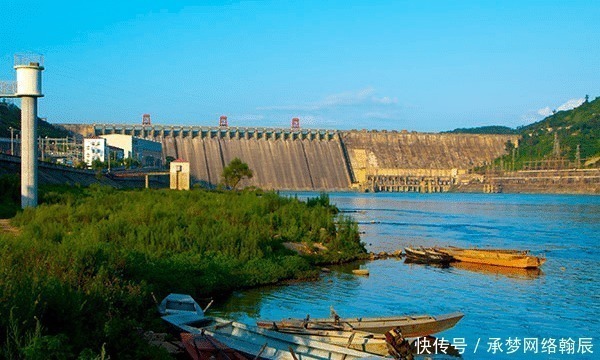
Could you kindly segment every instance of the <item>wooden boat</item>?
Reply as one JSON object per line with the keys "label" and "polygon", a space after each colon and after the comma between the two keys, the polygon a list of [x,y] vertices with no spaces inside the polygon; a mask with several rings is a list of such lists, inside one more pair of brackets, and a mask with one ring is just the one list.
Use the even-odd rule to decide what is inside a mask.
{"label": "wooden boat", "polygon": [[477,263],[461,262],[456,261],[451,265],[458,269],[474,272],[487,275],[500,276],[516,279],[527,280],[532,280],[537,278],[544,273],[540,268],[522,268],[499,266],[480,264]]}
{"label": "wooden boat", "polygon": [[211,336],[204,334],[181,333],[181,338],[188,355],[194,360],[203,360],[207,359],[224,360],[251,360],[251,358],[242,354],[239,352],[226,346]]}
{"label": "wooden boat", "polygon": [[384,358],[368,353],[323,342],[304,336],[279,332],[218,318],[206,317],[197,310],[203,311],[189,295],[171,294],[165,298],[159,307],[163,319],[173,325],[179,330],[193,334],[202,334],[210,336],[221,344],[253,358],[272,359],[303,360],[307,359],[348,360],[365,358],[380,359]]}
{"label": "wooden boat", "polygon": [[435,334],[453,327],[465,316],[461,312],[448,314],[434,317],[429,315],[405,316],[380,317],[374,318],[352,318],[306,319],[302,320],[294,319],[288,319],[277,321],[271,321],[265,320],[256,322],[259,327],[284,332],[294,333],[302,329],[307,330],[332,330],[349,332],[358,331],[366,332],[376,334],[384,334],[391,329],[399,327],[401,332],[405,338],[420,337]]}
{"label": "wooden boat", "polygon": [[465,249],[451,247],[435,249],[439,252],[447,254],[451,256],[458,261],[488,265],[522,268],[537,268],[544,264],[547,259],[529,255],[527,251],[492,249]]}
{"label": "wooden boat", "polygon": [[448,265],[450,262],[455,261],[453,257],[445,253],[440,252],[433,248],[428,248],[416,249],[407,247],[403,250],[405,250],[406,257],[405,261],[410,263],[437,264]]}
{"label": "wooden boat", "polygon": [[296,328],[283,328],[275,330],[284,333],[298,335],[313,340],[353,349],[374,354],[385,356],[389,355],[389,349],[386,340],[385,335],[359,331],[327,330]]}

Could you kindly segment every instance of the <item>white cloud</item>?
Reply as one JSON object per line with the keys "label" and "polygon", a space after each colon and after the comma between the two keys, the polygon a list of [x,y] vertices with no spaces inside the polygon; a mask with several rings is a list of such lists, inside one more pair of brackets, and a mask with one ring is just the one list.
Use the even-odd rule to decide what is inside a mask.
{"label": "white cloud", "polygon": [[367,119],[387,119],[385,120],[393,119],[397,117],[395,113],[391,112],[381,112],[376,111],[372,112],[368,112],[363,114],[363,117]]}
{"label": "white cloud", "polygon": [[398,103],[398,99],[396,98],[392,98],[385,96],[386,97],[379,98],[373,97],[372,100],[374,103],[385,104],[396,104]]}
{"label": "white cloud", "polygon": [[315,105],[275,105],[273,106],[264,106],[256,107],[256,110],[261,111],[268,110],[268,111],[272,110],[291,111],[311,111],[320,109],[321,108]]}
{"label": "white cloud", "polygon": [[550,107],[547,106],[547,107],[540,109],[536,112],[541,116],[546,117],[552,115],[552,111]]}
{"label": "white cloud", "polygon": [[240,115],[231,115],[230,114],[229,119],[243,122],[250,121],[257,121],[265,119],[264,115],[248,114],[242,114]]}
{"label": "white cloud", "polygon": [[584,103],[585,99],[583,98],[575,98],[569,100],[557,108],[557,111],[561,111],[570,110],[579,106]]}
{"label": "white cloud", "polygon": [[[556,111],[564,111],[573,109],[580,106],[580,105],[584,103],[585,99],[583,98],[573,98],[556,108]],[[537,114],[541,116],[545,117],[549,116],[553,114],[553,110],[548,106],[541,109],[537,110]]]}
{"label": "white cloud", "polygon": [[289,105],[281,105],[257,107],[257,110],[273,110],[296,111],[312,111],[342,106],[346,106],[370,104],[379,104],[384,105],[397,104],[399,100],[387,96],[381,97],[374,96],[376,90],[372,87],[368,87],[357,91],[349,91],[341,93],[329,95],[319,101],[305,104]]}

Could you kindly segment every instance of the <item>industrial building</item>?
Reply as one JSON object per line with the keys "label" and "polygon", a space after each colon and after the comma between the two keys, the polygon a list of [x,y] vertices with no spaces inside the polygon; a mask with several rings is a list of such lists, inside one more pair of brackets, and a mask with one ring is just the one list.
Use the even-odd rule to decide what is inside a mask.
{"label": "industrial building", "polygon": [[84,160],[87,165],[91,166],[93,161],[98,160],[104,163],[108,158],[108,151],[107,140],[103,138],[97,137],[91,138],[84,138]]}
{"label": "industrial building", "polygon": [[100,135],[104,138],[109,146],[113,146],[122,149],[124,153],[124,158],[131,158],[140,162],[144,167],[151,166],[160,167],[162,163],[162,144],[159,142],[136,137],[130,135],[116,134]]}

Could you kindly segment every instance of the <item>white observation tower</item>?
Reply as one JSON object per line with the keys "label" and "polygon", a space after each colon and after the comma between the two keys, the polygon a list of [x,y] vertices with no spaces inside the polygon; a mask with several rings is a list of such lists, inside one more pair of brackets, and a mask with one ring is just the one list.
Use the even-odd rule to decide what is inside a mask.
{"label": "white observation tower", "polygon": [[42,90],[41,72],[44,70],[43,63],[43,56],[35,54],[27,54],[23,55],[15,55],[14,64],[17,79],[15,96],[21,98],[21,130],[22,134],[21,151],[21,204],[22,208],[37,206],[38,180],[38,174],[37,153],[38,147],[36,142],[37,136],[37,97],[43,97]]}

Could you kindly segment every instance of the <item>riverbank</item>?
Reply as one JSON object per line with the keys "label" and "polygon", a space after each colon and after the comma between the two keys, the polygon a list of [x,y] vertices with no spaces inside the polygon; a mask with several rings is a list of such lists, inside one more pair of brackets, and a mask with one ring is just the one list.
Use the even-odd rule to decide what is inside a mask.
{"label": "riverbank", "polygon": [[[268,192],[213,192],[198,190],[183,192],[164,190],[117,190],[106,187],[93,186],[89,188],[57,188],[46,190],[40,196],[41,206],[17,214],[10,224],[21,233],[0,232],[0,249],[3,255],[0,261],[0,312],[11,315],[0,319],[0,354],[6,358],[20,358],[29,353],[70,358],[93,358],[104,352],[114,358],[163,358],[164,352],[147,344],[142,338],[133,335],[138,328],[153,329],[162,327],[153,311],[153,295],[159,298],[171,292],[190,293],[196,297],[223,296],[233,290],[275,283],[289,279],[313,278],[322,264],[345,262],[365,255],[356,223],[339,214],[326,195],[302,201]],[[283,242],[300,243],[320,250],[309,256],[298,255],[282,246]]]}

